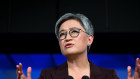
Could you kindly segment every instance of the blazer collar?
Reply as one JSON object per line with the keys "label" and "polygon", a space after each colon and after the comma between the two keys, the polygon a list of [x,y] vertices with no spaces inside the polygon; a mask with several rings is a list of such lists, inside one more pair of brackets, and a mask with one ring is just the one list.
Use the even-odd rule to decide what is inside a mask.
{"label": "blazer collar", "polygon": [[97,66],[89,60],[90,66],[90,79],[102,79],[103,74],[102,73],[100,69],[101,68]]}
{"label": "blazer collar", "polygon": [[55,77],[52,79],[66,79],[64,78],[68,76],[68,67],[67,62],[65,62],[59,66],[57,66],[55,72],[52,73],[52,77]]}
{"label": "blazer collar", "polygon": [[[67,62],[64,62],[63,64],[57,67],[56,68],[56,72],[52,73],[54,78],[55,79],[63,79],[68,76],[68,66]],[[90,66],[90,79],[95,79],[95,77],[100,77],[101,73],[101,72],[98,66],[97,66],[89,60]]]}

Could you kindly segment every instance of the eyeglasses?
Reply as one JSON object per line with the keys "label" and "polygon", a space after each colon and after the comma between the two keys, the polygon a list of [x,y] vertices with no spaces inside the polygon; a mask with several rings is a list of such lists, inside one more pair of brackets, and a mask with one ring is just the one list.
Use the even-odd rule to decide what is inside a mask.
{"label": "eyeglasses", "polygon": [[[77,37],[80,33],[80,31],[81,31],[89,35],[88,33],[78,28],[71,28],[69,31],[69,35],[73,38]],[[67,31],[63,30],[59,32],[58,35],[58,36],[60,40],[64,40],[67,36]]]}

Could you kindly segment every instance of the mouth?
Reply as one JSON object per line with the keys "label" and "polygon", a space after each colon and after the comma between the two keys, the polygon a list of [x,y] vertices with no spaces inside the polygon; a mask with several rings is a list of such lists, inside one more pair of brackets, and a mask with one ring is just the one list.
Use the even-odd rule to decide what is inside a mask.
{"label": "mouth", "polygon": [[68,43],[64,46],[67,48],[73,47],[74,44],[70,43]]}

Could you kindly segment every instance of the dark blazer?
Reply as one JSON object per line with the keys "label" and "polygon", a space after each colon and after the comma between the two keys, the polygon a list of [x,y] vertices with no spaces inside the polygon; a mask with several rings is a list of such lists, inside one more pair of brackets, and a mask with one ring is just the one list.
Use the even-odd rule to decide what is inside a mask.
{"label": "dark blazer", "polygon": [[[66,79],[64,78],[68,76],[68,66],[66,61],[64,64],[63,62],[63,64],[56,67],[44,69],[42,69],[39,79]],[[117,75],[116,74],[115,70],[111,69],[107,69],[99,67],[95,65],[90,61],[89,60],[90,66],[90,79],[119,79]]]}

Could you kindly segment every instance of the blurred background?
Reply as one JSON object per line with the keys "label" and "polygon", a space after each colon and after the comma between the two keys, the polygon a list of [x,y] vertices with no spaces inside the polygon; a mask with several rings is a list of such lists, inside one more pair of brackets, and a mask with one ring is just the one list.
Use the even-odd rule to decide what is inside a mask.
{"label": "blurred background", "polygon": [[36,0],[32,1],[30,0],[26,1],[16,0],[2,0],[0,3],[0,73],[1,79],[16,79],[16,66],[20,61],[23,65],[23,69],[25,73],[28,66],[32,66],[32,79],[38,79],[42,68],[43,69],[53,67],[61,64],[66,61],[65,57],[61,55],[61,52],[59,47],[58,42],[54,33],[54,27],[56,22],[60,16],[66,13],[72,12],[73,13],[81,13],[87,16],[91,21],[94,26],[95,30],[95,38],[88,55],[89,59],[99,66],[106,68],[112,69],[116,69],[118,76],[122,79],[127,79],[127,65],[131,65],[134,73],[135,63],[135,59],[140,56],[140,4],[138,0]]}

